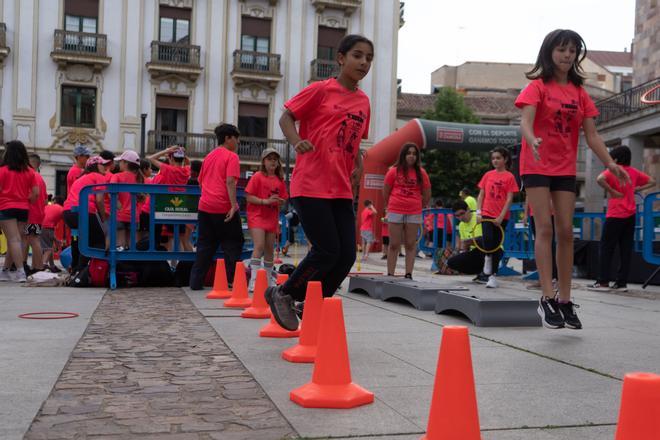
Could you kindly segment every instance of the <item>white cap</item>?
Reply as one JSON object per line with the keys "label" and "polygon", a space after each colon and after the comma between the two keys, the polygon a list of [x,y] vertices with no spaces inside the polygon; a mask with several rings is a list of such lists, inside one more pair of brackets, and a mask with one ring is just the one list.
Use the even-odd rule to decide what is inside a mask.
{"label": "white cap", "polygon": [[140,159],[138,154],[134,151],[130,150],[126,150],[119,156],[118,160],[123,160],[127,162],[137,164],[135,165],[140,165]]}

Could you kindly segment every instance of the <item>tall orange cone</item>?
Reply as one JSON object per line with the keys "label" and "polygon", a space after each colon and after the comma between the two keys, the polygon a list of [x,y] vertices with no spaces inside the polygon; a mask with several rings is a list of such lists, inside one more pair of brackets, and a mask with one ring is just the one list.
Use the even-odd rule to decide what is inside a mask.
{"label": "tall orange cone", "polygon": [[457,439],[466,440],[480,440],[480,429],[468,331],[467,327],[461,326],[444,326],[442,334],[442,338],[427,429],[427,433],[421,440]]}
{"label": "tall orange cone", "polygon": [[239,261],[236,264],[231,298],[226,300],[223,305],[224,307],[241,308],[245,308],[250,306],[252,301],[248,295],[244,263]]}
{"label": "tall orange cone", "polygon": [[225,299],[231,297],[231,292],[228,287],[225,265],[224,259],[217,259],[214,279],[214,283],[212,291],[207,294],[206,299]]}
{"label": "tall orange cone", "polygon": [[621,440],[660,439],[660,375],[648,373],[632,373],[624,375],[622,398],[615,440]]}
{"label": "tall orange cone", "polygon": [[324,298],[322,307],[318,348],[313,371],[312,381],[290,392],[290,399],[301,406],[309,408],[337,408],[346,409],[374,402],[374,394],[352,382],[341,298]]}
{"label": "tall orange cone", "polygon": [[257,273],[252,302],[251,306],[243,311],[240,316],[244,318],[263,319],[268,319],[271,315],[270,309],[265,300],[264,293],[268,286],[267,271],[264,269],[259,269]]}
{"label": "tall orange cone", "polygon": [[289,348],[282,352],[282,358],[290,362],[299,363],[313,363],[316,356],[317,350],[317,342],[323,302],[322,289],[321,283],[317,281],[309,281],[307,287],[305,305],[305,310],[301,326],[299,343],[294,346]]}
{"label": "tall orange cone", "polygon": [[[259,334],[260,337],[285,338],[289,338],[298,337],[300,334],[300,330],[289,331],[281,327],[275,320],[271,314],[270,322],[261,328]],[[276,282],[278,286],[282,284],[288,279],[288,274],[278,274]]]}

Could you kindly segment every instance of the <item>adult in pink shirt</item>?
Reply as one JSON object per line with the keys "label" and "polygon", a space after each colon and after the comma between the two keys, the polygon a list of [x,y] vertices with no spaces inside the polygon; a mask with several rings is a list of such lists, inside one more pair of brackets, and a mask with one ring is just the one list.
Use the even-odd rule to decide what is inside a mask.
{"label": "adult in pink shirt", "polygon": [[[67,226],[72,229],[78,229],[79,223],[79,203],[87,203],[88,210],[89,233],[87,238],[89,246],[95,248],[105,249],[105,235],[102,225],[108,217],[105,208],[103,194],[90,195],[87,200],[79,200],[81,190],[86,186],[104,184],[108,183],[105,175],[112,161],[98,156],[93,156],[87,160],[83,174],[73,184],[64,203],[63,217]],[[71,248],[72,258],[72,269],[74,273],[87,265],[90,259],[81,255],[79,251],[78,242],[82,237],[72,238]]]}
{"label": "adult in pink shirt", "polygon": [[[600,242],[600,261],[598,278],[595,283],[587,287],[589,290],[602,291],[627,291],[627,283],[634,240],[636,213],[635,192],[640,191],[654,187],[656,183],[655,179],[631,166],[631,150],[626,146],[621,146],[612,150],[610,154],[614,161],[624,169],[630,177],[630,183],[624,185],[608,170],[601,173],[597,179],[598,184],[606,190],[609,196],[605,221]],[[620,262],[614,282],[610,285],[611,262],[617,245],[619,249]]]}
{"label": "adult in pink shirt", "polygon": [[361,213],[360,234],[362,241],[362,261],[366,261],[368,258],[371,246],[374,241],[373,226],[373,220],[376,213],[377,212],[371,200],[364,200],[364,208]]}
{"label": "adult in pink shirt", "polygon": [[[22,282],[26,281],[26,275],[22,265],[23,257],[21,233],[28,218],[30,204],[36,201],[39,196],[39,187],[33,170],[29,164],[27,151],[22,141],[10,141],[5,146],[5,151],[0,164],[0,228],[7,239],[8,253],[8,258],[5,258],[4,268],[0,274],[0,281],[15,281]],[[17,270],[10,273],[9,268],[12,262],[16,263]]]}
{"label": "adult in pink shirt", "polygon": [[224,256],[227,279],[231,283],[234,275],[235,265],[240,259],[244,241],[238,204],[236,196],[236,186],[240,173],[240,165],[238,156],[235,151],[238,147],[240,133],[234,125],[228,124],[222,124],[214,128],[219,144],[212,152],[208,154],[203,162],[198,179],[201,192],[198,207],[198,235],[195,261],[191,270],[190,287],[194,290],[202,290],[205,276],[212,262],[219,245],[221,246]]}
{"label": "adult in pink shirt", "polygon": [[[539,311],[544,327],[582,329],[571,299],[573,260],[573,237],[572,224],[575,205],[575,192],[577,151],[579,132],[582,127],[588,145],[595,154],[616,177],[624,182],[629,182],[629,178],[623,169],[612,160],[605,145],[597,132],[594,118],[599,114],[592,100],[582,86],[584,82],[580,65],[586,54],[584,41],[575,31],[558,29],[545,36],[534,67],[526,75],[531,81],[514,102],[522,111],[521,121],[522,145],[520,160],[520,175],[530,203],[535,213],[537,233],[535,244],[535,257],[542,288],[542,295],[539,302]],[[557,258],[559,291],[557,300],[552,284],[551,253],[552,231],[550,210],[551,200],[556,212],[554,219],[557,241]]]}
{"label": "adult in pink shirt", "polygon": [[249,290],[253,289],[257,272],[261,267],[261,259],[263,255],[263,266],[268,273],[269,284],[273,284],[271,274],[274,262],[274,250],[277,234],[279,230],[279,213],[282,205],[288,197],[281,164],[279,152],[273,148],[267,148],[262,151],[260,169],[250,179],[245,190],[247,202],[247,218],[248,226],[253,242],[253,251],[250,264],[251,274]]}
{"label": "adult in pink shirt", "polygon": [[493,169],[485,173],[478,185],[480,191],[477,200],[477,221],[488,220],[482,223],[483,239],[485,249],[492,252],[486,253],[483,271],[473,280],[480,283],[485,283],[487,288],[498,288],[496,276],[503,251],[501,245],[503,237],[502,231],[506,228],[510,214],[510,209],[514,194],[520,190],[513,174],[508,170],[511,165],[511,155],[505,147],[497,147],[490,151],[490,158]]}
{"label": "adult in pink shirt", "polygon": [[396,164],[386,172],[383,190],[384,201],[387,211],[387,219],[389,226],[390,237],[387,264],[388,276],[394,276],[396,264],[402,241],[405,249],[405,277],[411,280],[417,249],[417,236],[423,223],[422,214],[423,208],[428,206],[431,196],[431,184],[427,173],[421,166],[420,151],[417,145],[412,143],[407,143],[402,146]]}
{"label": "adult in pink shirt", "polygon": [[[125,150],[119,158],[119,172],[111,176],[110,183],[140,184],[145,182],[140,166],[140,159],[137,153],[131,150]],[[117,197],[117,246],[123,248],[129,248],[132,207],[131,194],[127,192],[120,192]],[[137,196],[136,197],[136,212],[135,217],[136,225],[139,220]]]}
{"label": "adult in pink shirt", "polygon": [[373,43],[361,35],[346,35],[337,48],[338,76],[311,84],[285,103],[286,110],[280,119],[280,128],[297,153],[296,163],[291,182],[291,199],[312,248],[284,284],[267,288],[266,297],[276,321],[285,329],[294,330],[298,327],[298,314],[300,307],[294,306],[294,301],[304,302],[308,282],[314,280],[321,281],[324,297],[332,296],[351,269],[356,257],[356,224],[353,206],[353,186],[360,182],[361,164],[360,141],[367,138],[370,121],[370,105],[368,96],[358,88],[358,84],[369,72],[374,53]]}
{"label": "adult in pink shirt", "polygon": [[83,172],[86,162],[91,156],[91,151],[87,146],[79,145],[74,148],[73,153],[74,159],[74,163],[67,173],[66,184],[67,182],[67,195],[73,183]]}

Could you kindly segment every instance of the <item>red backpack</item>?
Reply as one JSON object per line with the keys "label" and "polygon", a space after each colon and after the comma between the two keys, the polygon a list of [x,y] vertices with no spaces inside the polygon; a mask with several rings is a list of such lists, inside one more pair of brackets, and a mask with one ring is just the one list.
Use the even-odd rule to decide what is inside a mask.
{"label": "red backpack", "polygon": [[98,287],[107,287],[109,283],[108,284],[109,263],[105,260],[92,258],[89,263],[89,271],[91,286]]}

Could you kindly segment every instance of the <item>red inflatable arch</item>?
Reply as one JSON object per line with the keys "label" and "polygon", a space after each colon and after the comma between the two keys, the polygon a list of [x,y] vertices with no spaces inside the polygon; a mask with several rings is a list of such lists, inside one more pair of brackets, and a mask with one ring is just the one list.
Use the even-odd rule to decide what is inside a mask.
{"label": "red inflatable arch", "polygon": [[[404,126],[366,151],[363,162],[363,176],[360,186],[358,210],[358,229],[361,220],[359,214],[362,209],[364,200],[370,199],[379,213],[383,213],[383,201],[382,192],[384,176],[389,168],[394,164],[401,148],[406,142],[412,142],[416,144],[422,149],[434,149],[480,151],[487,151],[499,145],[504,146],[514,145],[520,143],[520,130],[518,126],[500,126],[452,123],[419,119],[413,119]],[[380,237],[381,224],[380,216],[376,216],[375,222],[375,236]]]}

